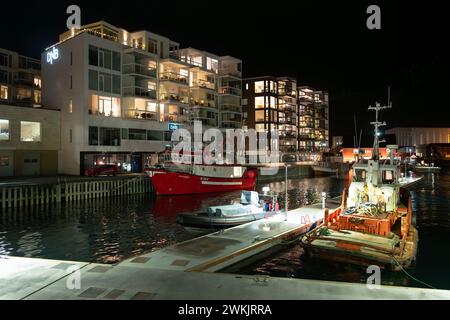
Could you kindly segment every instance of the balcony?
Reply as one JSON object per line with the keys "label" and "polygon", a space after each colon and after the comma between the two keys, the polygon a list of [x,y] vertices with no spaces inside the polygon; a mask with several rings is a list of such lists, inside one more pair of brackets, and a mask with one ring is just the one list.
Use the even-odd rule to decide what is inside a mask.
{"label": "balcony", "polygon": [[233,87],[223,87],[219,89],[219,93],[223,95],[230,95],[241,96],[241,89],[240,89]]}
{"label": "balcony", "polygon": [[148,68],[147,66],[139,64],[131,63],[133,64],[127,64],[123,65],[123,74],[135,74],[144,76],[149,77],[156,78],[157,74],[157,72],[155,68]]}
{"label": "balcony", "polygon": [[219,69],[219,72],[220,76],[229,76],[237,78],[241,79],[240,78],[242,77],[242,73],[240,71],[227,69]]}
{"label": "balcony", "polygon": [[192,83],[192,87],[197,87],[211,90],[215,90],[215,83],[212,83],[208,81],[200,79],[201,80],[193,81]]}
{"label": "balcony", "polygon": [[190,121],[186,115],[180,115],[175,113],[173,114],[168,114],[170,115],[165,114],[162,118],[163,121],[166,122],[186,123],[187,123]]}
{"label": "balcony", "polygon": [[151,99],[155,100],[157,96],[156,91],[157,90],[151,90],[147,88],[132,86],[128,87],[124,87],[123,90],[123,96],[143,97],[144,98]]}
{"label": "balcony", "polygon": [[211,100],[199,100],[191,99],[191,105],[194,106],[205,107],[212,108],[216,108],[216,102]]}
{"label": "balcony", "polygon": [[133,109],[129,109],[128,108],[127,113],[128,118],[132,119],[136,119],[154,121],[158,121],[158,115],[156,112],[152,112],[143,110]]}
{"label": "balcony", "polygon": [[240,106],[225,104],[223,105],[221,105],[220,108],[221,111],[227,111],[231,112],[240,113],[242,112],[242,108]]}
{"label": "balcony", "polygon": [[189,98],[188,96],[172,94],[162,93],[160,95],[160,100],[172,103],[176,103],[189,104]]}
{"label": "balcony", "polygon": [[186,75],[182,75],[178,73],[170,72],[162,72],[160,76],[160,81],[169,81],[186,85],[188,85],[188,78]]}

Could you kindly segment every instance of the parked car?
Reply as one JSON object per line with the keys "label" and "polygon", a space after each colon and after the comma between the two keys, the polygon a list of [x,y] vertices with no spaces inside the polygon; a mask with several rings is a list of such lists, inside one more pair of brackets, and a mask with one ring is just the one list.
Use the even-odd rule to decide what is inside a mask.
{"label": "parked car", "polygon": [[86,169],[85,174],[87,176],[97,176],[104,175],[111,176],[115,176],[119,173],[119,169],[117,165],[113,164],[107,164],[103,165],[97,165],[92,168]]}

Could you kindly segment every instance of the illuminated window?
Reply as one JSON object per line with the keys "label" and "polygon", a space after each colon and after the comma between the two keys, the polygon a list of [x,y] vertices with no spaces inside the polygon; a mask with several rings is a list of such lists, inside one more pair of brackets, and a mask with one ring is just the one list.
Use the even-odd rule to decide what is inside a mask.
{"label": "illuminated window", "polygon": [[0,99],[7,100],[8,98],[8,87],[6,86],[0,86]]}
{"label": "illuminated window", "polygon": [[179,70],[180,76],[185,77],[187,78],[189,74],[189,71],[186,69],[181,69]]}
{"label": "illuminated window", "polygon": [[5,141],[9,140],[9,120],[0,119],[0,141]]}
{"label": "illuminated window", "polygon": [[31,100],[31,89],[25,88],[17,88],[16,91],[16,96],[17,100]]}
{"label": "illuminated window", "polygon": [[34,77],[34,84],[37,88],[41,88],[41,79],[38,77]]}
{"label": "illuminated window", "polygon": [[255,126],[255,130],[258,132],[265,132],[265,125],[263,124],[256,124]]}
{"label": "illuminated window", "polygon": [[218,69],[218,60],[210,58],[211,57],[207,57],[207,69],[210,70],[217,71]]}
{"label": "illuminated window", "polygon": [[264,91],[264,81],[259,81],[255,82],[255,93],[263,93]]}
{"label": "illuminated window", "polygon": [[39,90],[35,90],[34,93],[34,103],[37,104],[41,104],[41,91]]}
{"label": "illuminated window", "polygon": [[255,97],[255,108],[258,109],[264,108],[264,97]]}
{"label": "illuminated window", "polygon": [[20,137],[22,142],[40,142],[41,140],[41,124],[38,122],[34,122],[22,121],[20,122],[21,126],[21,133]]}
{"label": "illuminated window", "polygon": [[91,98],[91,107],[90,111],[92,114],[104,116],[116,117],[120,117],[121,113],[120,98],[114,97],[108,97],[104,96],[92,95]]}
{"label": "illuminated window", "polygon": [[258,122],[263,122],[265,118],[264,110],[257,110],[259,111],[255,111],[255,121]]}
{"label": "illuminated window", "polygon": [[148,102],[147,105],[147,111],[152,112],[157,112],[157,104],[153,102]]}
{"label": "illuminated window", "polygon": [[69,102],[69,113],[72,113],[73,111],[73,103],[71,99]]}

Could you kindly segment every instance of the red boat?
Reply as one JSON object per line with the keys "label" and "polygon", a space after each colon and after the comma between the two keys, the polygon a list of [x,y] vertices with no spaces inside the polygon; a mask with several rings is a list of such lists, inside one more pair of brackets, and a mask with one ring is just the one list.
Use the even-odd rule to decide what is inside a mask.
{"label": "red boat", "polygon": [[173,165],[159,168],[153,168],[146,171],[150,178],[153,186],[157,195],[182,195],[206,193],[223,192],[239,190],[254,190],[257,178],[257,169],[240,166],[212,165]]}

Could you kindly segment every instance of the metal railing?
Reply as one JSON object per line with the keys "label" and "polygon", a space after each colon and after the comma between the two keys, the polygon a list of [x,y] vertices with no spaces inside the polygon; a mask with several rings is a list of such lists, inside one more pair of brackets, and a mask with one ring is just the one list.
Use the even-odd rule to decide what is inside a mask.
{"label": "metal railing", "polygon": [[156,78],[157,74],[157,72],[156,68],[148,68],[147,66],[139,64],[132,63],[130,64],[124,64],[123,67],[123,73],[126,74],[136,74],[143,75],[151,77]]}
{"label": "metal railing", "polygon": [[156,99],[157,95],[155,90],[150,90],[147,88],[140,87],[134,86],[130,86],[128,87],[124,87],[122,91],[123,96],[127,96],[144,97],[150,99]]}
{"label": "metal railing", "polygon": [[188,78],[186,75],[182,75],[178,73],[170,72],[164,72],[160,74],[160,80],[163,81],[170,81],[184,84],[188,84]]}

